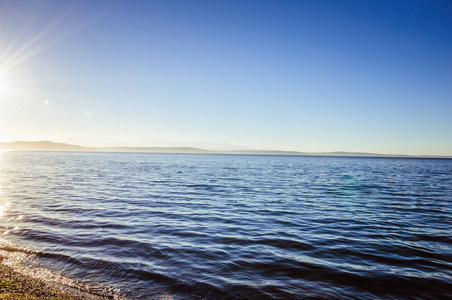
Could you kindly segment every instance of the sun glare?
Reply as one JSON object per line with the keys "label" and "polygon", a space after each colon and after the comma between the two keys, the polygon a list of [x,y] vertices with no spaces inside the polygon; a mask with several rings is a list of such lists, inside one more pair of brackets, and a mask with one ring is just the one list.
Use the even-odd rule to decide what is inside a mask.
{"label": "sun glare", "polygon": [[0,96],[5,95],[8,91],[6,80],[5,73],[3,70],[0,70]]}
{"label": "sun glare", "polygon": [[0,71],[0,94],[3,94],[5,90],[4,83],[3,74],[4,73]]}

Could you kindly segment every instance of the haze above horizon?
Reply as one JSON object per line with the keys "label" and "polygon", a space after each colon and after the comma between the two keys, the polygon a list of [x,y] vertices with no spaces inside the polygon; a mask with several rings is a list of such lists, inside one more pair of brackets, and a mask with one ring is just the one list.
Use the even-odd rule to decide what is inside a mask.
{"label": "haze above horizon", "polygon": [[0,1],[0,142],[49,140],[85,146],[191,146],[208,145],[222,147],[238,145],[244,149],[271,149],[308,152],[324,152],[339,151],[418,155],[452,155],[452,28],[452,5],[446,1],[108,1],[25,1]]}

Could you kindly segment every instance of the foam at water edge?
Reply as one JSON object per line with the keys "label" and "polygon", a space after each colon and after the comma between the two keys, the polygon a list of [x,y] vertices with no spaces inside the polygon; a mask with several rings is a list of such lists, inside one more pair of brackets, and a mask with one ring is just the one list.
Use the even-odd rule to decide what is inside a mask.
{"label": "foam at water edge", "polygon": [[106,299],[125,300],[120,295],[119,289],[100,285],[101,284],[88,284],[77,281],[40,266],[36,259],[36,255],[40,253],[39,251],[35,251],[27,248],[20,247],[7,240],[0,238],[0,256],[3,265],[13,268],[17,272],[35,280],[44,282],[49,289],[58,292],[64,291],[70,294],[94,300],[101,299]]}

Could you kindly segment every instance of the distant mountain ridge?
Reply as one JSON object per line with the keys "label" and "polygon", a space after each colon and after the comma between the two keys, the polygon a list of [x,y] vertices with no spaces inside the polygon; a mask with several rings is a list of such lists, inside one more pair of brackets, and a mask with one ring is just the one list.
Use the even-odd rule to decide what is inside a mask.
{"label": "distant mountain ridge", "polygon": [[42,151],[84,151],[82,146],[63,143],[58,143],[50,141],[38,141],[34,142],[18,141],[13,142],[0,142],[0,149],[5,150],[19,150]]}
{"label": "distant mountain ridge", "polygon": [[13,142],[0,142],[0,150],[31,151],[73,151],[78,152],[82,151],[87,152],[111,152],[166,153],[205,154],[225,154],[248,155],[274,155],[297,156],[328,156],[351,157],[409,157],[432,158],[445,158],[450,159],[452,156],[420,155],[391,155],[374,153],[358,152],[346,152],[342,151],[328,152],[305,152],[293,151],[271,150],[209,150],[191,147],[85,147],[78,145],[48,141],[36,141],[32,142],[24,141],[17,141]]}

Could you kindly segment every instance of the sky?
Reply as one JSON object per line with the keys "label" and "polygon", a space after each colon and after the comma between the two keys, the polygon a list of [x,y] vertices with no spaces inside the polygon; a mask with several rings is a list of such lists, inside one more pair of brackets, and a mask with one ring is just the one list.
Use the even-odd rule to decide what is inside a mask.
{"label": "sky", "polygon": [[272,149],[311,152],[343,151],[394,154],[452,155],[452,4],[448,1],[370,1],[252,1],[188,1],[184,0],[134,1],[101,0],[95,1],[64,1],[0,0],[0,142],[48,140],[90,146],[203,146],[207,148]]}

